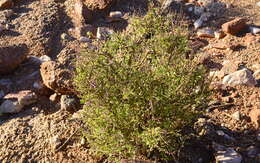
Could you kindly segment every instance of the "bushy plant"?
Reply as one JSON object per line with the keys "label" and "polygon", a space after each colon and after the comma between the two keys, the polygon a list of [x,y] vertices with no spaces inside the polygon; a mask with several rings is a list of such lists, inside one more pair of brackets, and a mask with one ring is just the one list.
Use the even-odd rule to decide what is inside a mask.
{"label": "bushy plant", "polygon": [[207,85],[204,69],[198,66],[184,57],[188,50],[187,45],[186,29],[174,26],[170,17],[162,16],[156,10],[152,10],[145,16],[141,18],[136,18],[131,21],[131,26],[127,32],[121,33],[116,33],[97,50],[87,50],[83,53],[78,61],[75,82],[84,104],[84,118],[88,131],[84,133],[91,150],[97,155],[106,156],[110,159],[149,157],[155,156],[160,159],[165,160],[170,159],[173,154],[184,142],[188,136],[181,133],[185,126],[191,125],[197,115],[195,108],[203,104],[208,96]]}

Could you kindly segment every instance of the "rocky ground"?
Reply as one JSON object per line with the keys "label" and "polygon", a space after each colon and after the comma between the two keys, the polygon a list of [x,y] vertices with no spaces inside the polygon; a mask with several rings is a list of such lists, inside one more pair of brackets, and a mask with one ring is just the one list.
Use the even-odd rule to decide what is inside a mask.
{"label": "rocky ground", "polygon": [[[146,0],[117,1],[112,0],[0,0],[0,162],[103,162],[101,158],[93,158],[88,153],[85,140],[80,138],[82,123],[79,119],[80,115],[78,100],[71,80],[74,68],[73,62],[82,48],[97,48],[95,43],[101,41],[114,31],[121,31],[127,27],[129,18],[134,14],[145,14],[148,6]],[[242,162],[249,163],[260,162],[260,134],[259,130],[260,100],[260,30],[260,3],[256,0],[229,1],[223,0],[216,1],[212,0],[190,0],[183,1],[165,0],[162,6],[165,12],[178,11],[190,30],[190,46],[192,50],[188,57],[195,57],[211,71],[209,76],[212,81],[212,100],[208,107],[203,108],[206,112],[193,127],[197,133],[189,145],[180,152],[180,162],[227,162],[238,163]]]}

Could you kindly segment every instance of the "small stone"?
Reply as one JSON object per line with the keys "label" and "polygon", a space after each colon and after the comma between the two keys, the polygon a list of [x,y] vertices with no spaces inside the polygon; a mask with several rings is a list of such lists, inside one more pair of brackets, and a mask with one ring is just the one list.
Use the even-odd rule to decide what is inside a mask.
{"label": "small stone", "polygon": [[220,31],[215,31],[214,34],[215,38],[220,39],[224,38],[226,35],[222,30],[218,30]]}
{"label": "small stone", "polygon": [[118,11],[112,11],[114,12],[110,12],[109,17],[114,18],[122,18],[123,16],[122,12]]}
{"label": "small stone", "polygon": [[260,27],[252,26],[250,26],[249,29],[252,34],[260,34]]}
{"label": "small stone", "polygon": [[0,7],[1,9],[5,9],[13,7],[13,5],[14,5],[12,0],[0,0]]}
{"label": "small stone", "polygon": [[208,28],[204,28],[200,30],[197,32],[198,37],[203,37],[212,38],[216,37],[214,35],[214,31],[212,29]]}
{"label": "small stone", "polygon": [[61,39],[64,40],[70,40],[71,38],[68,34],[64,33],[61,34]]}
{"label": "small stone", "polygon": [[222,101],[228,103],[232,103],[233,99],[229,96],[227,97],[222,97]]}
{"label": "small stone", "polygon": [[52,94],[49,98],[49,100],[55,103],[58,103],[56,102],[60,101],[61,96],[56,93]]}
{"label": "small stone", "polygon": [[255,71],[253,75],[256,80],[260,80],[260,70],[256,70],[258,71]]}
{"label": "small stone", "polygon": [[50,144],[54,150],[57,149],[58,149],[58,148],[61,144],[61,140],[60,140],[58,135],[55,136],[51,138],[50,139]]}
{"label": "small stone", "polygon": [[256,6],[260,7],[260,1],[256,3]]}
{"label": "small stone", "polygon": [[83,145],[87,144],[86,143],[86,142],[85,138],[81,138],[80,144]]}
{"label": "small stone", "polygon": [[247,19],[243,18],[237,18],[233,20],[226,23],[222,25],[222,29],[225,33],[229,33],[230,34],[235,35],[242,31],[243,30],[248,26],[246,25]]}
{"label": "small stone", "polygon": [[44,55],[40,57],[30,56],[29,61],[35,64],[39,65],[43,63],[44,62],[51,61],[51,58],[49,56],[45,55]]}
{"label": "small stone", "polygon": [[237,86],[235,85],[240,85],[255,86],[257,83],[255,79],[252,74],[248,69],[244,68],[244,69],[237,71],[226,76],[224,78],[222,83],[226,85]]}
{"label": "small stone", "polygon": [[101,40],[106,40],[109,36],[110,35],[114,32],[113,31],[105,27],[98,27],[97,32],[97,36],[96,37]]}
{"label": "small stone", "polygon": [[195,29],[196,29],[200,28],[203,24],[203,20],[202,19],[198,19],[193,23],[195,24],[193,24]]}
{"label": "small stone", "polygon": [[64,110],[71,112],[75,112],[75,111],[79,110],[79,99],[77,97],[70,95],[62,95],[61,98],[60,102],[61,104],[61,109]]}
{"label": "small stone", "polygon": [[241,118],[240,113],[241,112],[237,111],[236,112],[232,114],[232,118],[238,121],[240,121],[240,116]]}
{"label": "small stone", "polygon": [[92,40],[86,37],[82,36],[83,37],[80,37],[79,41],[83,43],[87,43],[85,42],[90,43],[92,42]]}

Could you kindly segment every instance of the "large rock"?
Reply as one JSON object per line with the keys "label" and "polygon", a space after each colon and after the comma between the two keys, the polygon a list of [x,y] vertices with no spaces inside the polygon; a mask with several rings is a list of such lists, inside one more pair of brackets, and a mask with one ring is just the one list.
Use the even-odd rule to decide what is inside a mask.
{"label": "large rock", "polygon": [[228,85],[234,86],[239,85],[255,86],[257,83],[255,79],[252,74],[248,69],[244,68],[244,69],[237,71],[228,75],[224,77],[223,82],[223,84]]}
{"label": "large rock", "polygon": [[44,85],[58,93],[65,94],[72,94],[74,93],[73,84],[73,76],[72,72],[74,72],[71,70],[66,66],[60,63],[53,61],[49,61],[43,63],[40,70]]}
{"label": "large rock", "polygon": [[0,0],[0,9],[4,9],[11,8],[13,5],[13,0]]}
{"label": "large rock", "polygon": [[26,45],[24,44],[19,44],[21,45],[5,47],[0,47],[0,75],[2,74],[6,74],[11,72],[21,64],[26,58],[28,54],[28,49]]}
{"label": "large rock", "polygon": [[225,33],[229,33],[230,34],[235,35],[239,33],[247,28],[246,21],[247,23],[247,19],[243,18],[237,18],[233,20],[226,23],[222,25],[222,29]]}

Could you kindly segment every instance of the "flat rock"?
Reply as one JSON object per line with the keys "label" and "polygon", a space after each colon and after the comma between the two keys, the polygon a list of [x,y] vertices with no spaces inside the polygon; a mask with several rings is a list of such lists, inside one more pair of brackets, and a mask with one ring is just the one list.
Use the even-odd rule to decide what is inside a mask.
{"label": "flat rock", "polygon": [[198,37],[202,37],[213,38],[215,37],[214,32],[212,29],[208,28],[204,28],[199,30],[198,31],[197,33]]}
{"label": "flat rock", "polygon": [[36,102],[37,102],[37,97],[35,93],[29,90],[24,90],[26,91],[21,91],[17,93],[11,93],[7,94],[4,98],[4,101],[0,107],[0,113],[16,113],[20,112],[23,108],[25,106],[31,105],[32,104]]}
{"label": "flat rock", "polygon": [[237,71],[226,76],[224,78],[222,83],[226,85],[237,86],[235,85],[240,85],[255,86],[257,83],[255,79],[252,74],[248,69],[244,68],[244,69]]}
{"label": "flat rock", "polygon": [[245,28],[246,30],[247,24],[246,26],[247,19],[243,18],[237,18],[233,20],[225,23],[222,26],[222,30],[226,33],[230,34],[235,35],[244,30]]}
{"label": "flat rock", "polygon": [[26,45],[24,44],[19,44],[21,45],[17,45],[5,47],[0,47],[0,75],[2,74],[6,74],[10,73],[22,63],[26,58],[28,54],[28,49]]}

